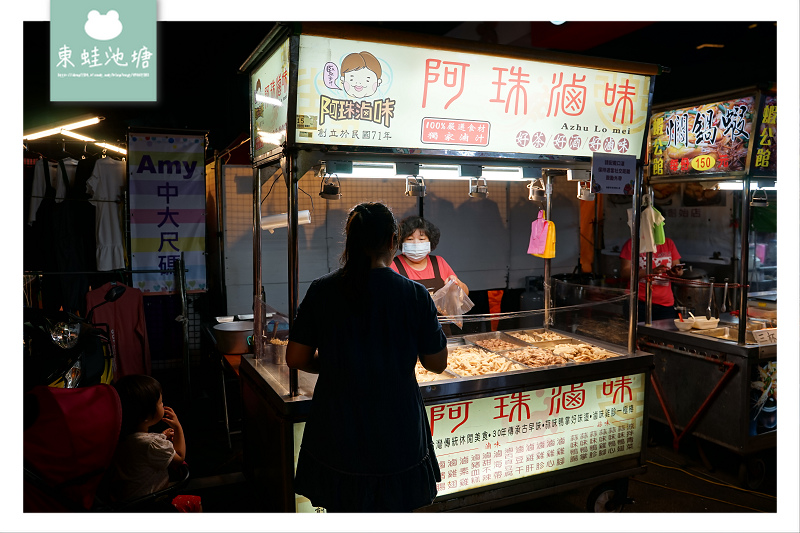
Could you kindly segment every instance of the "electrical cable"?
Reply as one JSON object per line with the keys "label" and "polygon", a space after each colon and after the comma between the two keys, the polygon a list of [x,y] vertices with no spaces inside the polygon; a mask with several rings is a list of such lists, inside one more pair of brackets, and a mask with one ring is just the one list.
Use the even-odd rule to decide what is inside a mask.
{"label": "electrical cable", "polygon": [[686,470],[676,467],[660,464],[650,460],[646,462],[667,469],[677,470],[697,479],[704,481],[711,484],[722,486],[745,492],[763,497],[777,500],[776,496],[771,495],[738,487],[727,483],[714,481],[694,474]]}
{"label": "electrical cable", "polygon": [[313,215],[314,211],[313,201],[313,197],[308,193],[301,188],[298,187],[298,189],[301,193],[302,192],[308,196],[310,200],[311,204],[310,216],[311,215]]}
{"label": "electrical cable", "polygon": [[261,201],[261,205],[263,205],[263,203],[269,195],[271,192],[273,188],[279,177],[283,176],[282,175],[281,173],[275,173],[277,174],[273,180],[272,184],[269,189],[267,193]]}
{"label": "electrical cable", "polygon": [[709,500],[715,501],[733,506],[757,512],[767,513],[772,511],[765,511],[742,505],[711,497],[687,491],[668,487],[654,483],[641,480],[632,477],[630,480],[668,490],[685,494]]}

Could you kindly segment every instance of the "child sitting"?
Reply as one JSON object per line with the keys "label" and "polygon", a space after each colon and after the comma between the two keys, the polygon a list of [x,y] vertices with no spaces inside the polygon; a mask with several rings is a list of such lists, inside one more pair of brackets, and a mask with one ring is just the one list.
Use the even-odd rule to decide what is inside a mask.
{"label": "child sitting", "polygon": [[[169,467],[182,465],[186,455],[186,445],[182,427],[173,409],[164,406],[161,387],[158,381],[147,375],[126,375],[113,384],[120,398],[122,413],[122,424],[119,441],[110,473],[110,495],[114,501],[130,501],[166,488],[169,482]],[[172,502],[173,508],[183,512],[201,512],[200,498],[196,496],[178,496]],[[150,428],[163,420],[169,428],[159,433],[149,432]]]}

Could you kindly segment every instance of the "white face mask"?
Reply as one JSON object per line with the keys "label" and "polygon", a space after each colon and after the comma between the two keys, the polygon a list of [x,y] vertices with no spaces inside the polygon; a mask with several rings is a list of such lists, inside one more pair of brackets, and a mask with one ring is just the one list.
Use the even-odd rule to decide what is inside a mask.
{"label": "white face mask", "polygon": [[426,257],[430,252],[430,242],[417,242],[413,243],[403,243],[403,254],[412,261],[420,261]]}

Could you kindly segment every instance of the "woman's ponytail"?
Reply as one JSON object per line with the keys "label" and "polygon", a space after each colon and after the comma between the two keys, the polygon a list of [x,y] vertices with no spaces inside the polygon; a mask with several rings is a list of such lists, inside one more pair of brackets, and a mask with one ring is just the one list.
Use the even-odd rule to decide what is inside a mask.
{"label": "woman's ponytail", "polygon": [[345,229],[346,239],[345,246],[340,259],[342,266],[341,273],[347,289],[352,294],[354,301],[361,305],[366,304],[369,298],[367,283],[373,256],[383,252],[392,245],[392,237],[397,231],[397,222],[390,209],[382,203],[363,203],[354,207],[348,215]]}

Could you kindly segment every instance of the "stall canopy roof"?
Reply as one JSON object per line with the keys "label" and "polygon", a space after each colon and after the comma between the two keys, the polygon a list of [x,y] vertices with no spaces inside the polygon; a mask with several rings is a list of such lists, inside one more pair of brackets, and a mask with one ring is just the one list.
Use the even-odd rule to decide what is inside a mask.
{"label": "stall canopy roof", "polygon": [[304,22],[302,23],[281,23],[275,26],[240,68],[241,72],[247,72],[291,32],[298,34],[312,35],[330,38],[383,43],[393,45],[400,45],[477,54],[517,58],[555,64],[645,75],[656,75],[662,73],[662,67],[656,64],[601,58],[547,50],[515,47],[487,42],[470,41],[435,35],[411,33],[389,29],[343,23]]}

